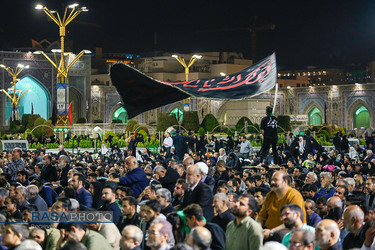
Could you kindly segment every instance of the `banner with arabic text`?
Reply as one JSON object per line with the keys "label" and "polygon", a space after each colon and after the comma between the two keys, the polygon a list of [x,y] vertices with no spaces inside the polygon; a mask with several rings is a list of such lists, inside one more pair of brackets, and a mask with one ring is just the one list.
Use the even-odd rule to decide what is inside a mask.
{"label": "banner with arabic text", "polygon": [[124,107],[127,111],[130,118],[149,110],[181,100],[191,96],[213,99],[226,100],[230,100],[248,98],[261,94],[271,89],[276,85],[277,79],[276,56],[274,53],[253,65],[235,74],[209,79],[203,79],[180,82],[164,82],[158,81],[147,76],[132,67],[119,63],[114,65],[111,69],[110,76],[113,84],[122,98]]}

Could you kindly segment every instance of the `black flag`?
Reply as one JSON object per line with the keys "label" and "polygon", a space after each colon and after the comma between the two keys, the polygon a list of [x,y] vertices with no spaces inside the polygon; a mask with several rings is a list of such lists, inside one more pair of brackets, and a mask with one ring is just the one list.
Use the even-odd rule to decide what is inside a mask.
{"label": "black flag", "polygon": [[217,78],[179,82],[163,82],[155,80],[143,74],[137,70],[125,64],[120,63],[113,65],[110,71],[111,79],[123,101],[123,105],[128,114],[129,119],[143,112],[171,103],[184,99],[191,96],[222,100],[225,99],[238,99],[247,98],[258,95],[271,89],[276,85],[277,79],[276,57],[273,53],[272,55],[245,69],[235,74]]}

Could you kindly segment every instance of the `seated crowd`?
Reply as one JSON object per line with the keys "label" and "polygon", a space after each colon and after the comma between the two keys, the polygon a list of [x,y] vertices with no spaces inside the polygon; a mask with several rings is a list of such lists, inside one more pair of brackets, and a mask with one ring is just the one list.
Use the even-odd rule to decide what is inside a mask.
{"label": "seated crowd", "polygon": [[[61,145],[57,154],[47,153],[45,148],[31,151],[16,148],[9,152],[4,150],[0,158],[0,232],[2,249],[120,249],[125,250],[138,249],[303,249],[375,249],[375,157],[372,151],[375,139],[375,132],[364,148],[357,145],[336,145],[326,149],[319,145],[315,139],[302,134],[298,136],[289,135],[287,142],[278,145],[278,160],[270,153],[260,162],[259,152],[255,152],[250,141],[243,135],[238,142],[230,138],[225,142],[216,138],[181,136],[175,140],[168,133],[160,152],[154,154],[148,150],[136,151],[136,143],[127,149],[121,149],[116,145],[101,154],[69,154]],[[70,222],[66,223],[35,223],[32,214],[38,211],[72,212],[83,211],[109,211],[113,213],[112,221],[102,220],[91,223]]]}

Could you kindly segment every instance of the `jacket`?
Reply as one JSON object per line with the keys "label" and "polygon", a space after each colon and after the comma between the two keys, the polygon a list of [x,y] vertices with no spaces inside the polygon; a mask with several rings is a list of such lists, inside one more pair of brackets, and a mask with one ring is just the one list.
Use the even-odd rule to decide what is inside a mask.
{"label": "jacket", "polygon": [[120,177],[119,179],[120,185],[131,187],[134,193],[134,197],[138,199],[139,196],[148,185],[148,180],[146,174],[143,169],[140,166],[128,172],[124,177]]}

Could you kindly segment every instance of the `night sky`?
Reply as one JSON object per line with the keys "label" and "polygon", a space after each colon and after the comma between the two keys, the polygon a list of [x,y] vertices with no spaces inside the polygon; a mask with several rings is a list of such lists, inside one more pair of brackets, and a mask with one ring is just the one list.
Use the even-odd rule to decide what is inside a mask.
{"label": "night sky", "polygon": [[[89,8],[89,12],[83,12],[68,26],[69,36],[74,42],[74,53],[84,49],[94,50],[95,47],[103,47],[104,52],[143,53],[157,50],[181,53],[185,52],[228,51],[243,52],[246,58],[251,58],[251,33],[248,28],[271,24],[275,24],[275,30],[257,31],[257,59],[263,58],[275,51],[277,53],[278,65],[288,68],[301,68],[311,65],[326,67],[344,66],[354,63],[366,64],[368,61],[375,60],[375,1],[356,0],[326,1],[215,1],[208,0],[192,1],[157,1],[85,0],[78,3]],[[63,10],[63,4],[71,4],[73,1],[53,0],[36,1],[32,0],[3,0],[0,12],[0,50],[10,50],[14,48],[31,46],[31,39],[40,40],[44,38],[53,41],[58,39],[58,28],[43,12],[33,9],[37,3],[44,4],[51,9]]]}

